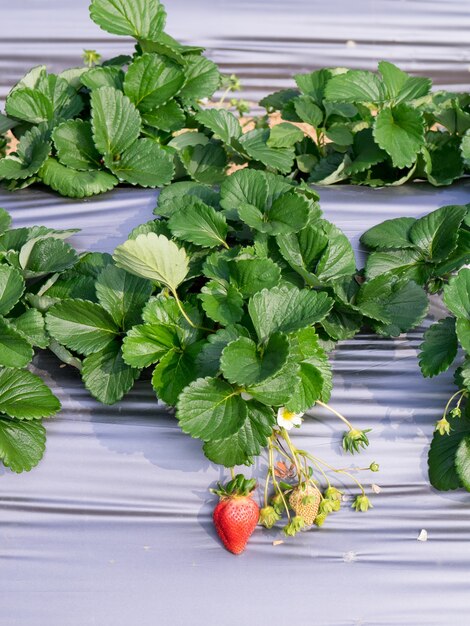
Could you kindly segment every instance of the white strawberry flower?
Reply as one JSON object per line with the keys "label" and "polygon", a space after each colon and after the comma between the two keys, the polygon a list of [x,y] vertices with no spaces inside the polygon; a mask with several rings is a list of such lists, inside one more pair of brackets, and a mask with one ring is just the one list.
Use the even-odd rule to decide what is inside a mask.
{"label": "white strawberry flower", "polygon": [[299,427],[302,423],[302,419],[303,413],[297,413],[290,411],[284,407],[279,407],[277,415],[277,423],[279,427],[289,430],[294,427]]}

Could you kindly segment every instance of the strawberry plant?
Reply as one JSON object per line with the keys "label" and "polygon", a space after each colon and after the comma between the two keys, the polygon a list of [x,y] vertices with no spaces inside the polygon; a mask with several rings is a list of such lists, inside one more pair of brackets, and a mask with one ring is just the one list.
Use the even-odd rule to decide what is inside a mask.
{"label": "strawberry plant", "polygon": [[457,361],[454,377],[458,390],[451,396],[440,419],[436,422],[435,431],[429,454],[429,475],[432,485],[441,491],[464,487],[470,491],[470,417],[468,399],[470,388],[470,270],[465,267],[470,261],[470,206],[444,206],[420,219],[404,218],[388,220],[366,232],[361,239],[362,243],[372,250],[368,258],[365,271],[366,277],[371,278],[377,275],[399,276],[411,279],[426,288],[429,294],[442,293],[449,315],[434,323],[425,331],[418,362],[424,377],[433,377],[446,371]]}
{"label": "strawberry plant", "polygon": [[320,70],[294,76],[298,88],[283,90],[267,96],[260,103],[270,113],[279,112],[284,122],[271,130],[270,146],[281,146],[295,153],[295,163],[290,172],[295,178],[319,184],[330,184],[342,181],[369,186],[399,185],[414,179],[426,180],[436,186],[447,185],[466,174],[470,156],[470,97],[468,93],[431,92],[431,79],[410,76],[391,63],[382,60],[378,65],[378,73],[340,68]]}
{"label": "strawberry plant", "polygon": [[[396,336],[422,321],[428,306],[425,290],[409,277],[378,275],[366,280],[358,270],[350,243],[340,230],[323,218],[315,191],[270,173],[245,168],[225,179],[218,191],[197,182],[177,182],[160,193],[155,219],[136,228],[113,255],[87,254],[43,289],[36,304],[46,311],[46,326],[56,355],[80,369],[85,385],[98,400],[111,404],[122,398],[142,372],[150,376],[157,398],[176,408],[176,417],[184,433],[200,440],[207,458],[228,468],[249,463],[267,447],[269,463],[262,523],[269,526],[286,514],[285,534],[295,534],[303,525],[322,524],[327,515],[339,508],[338,495],[331,484],[327,473],[343,474],[357,482],[350,471],[334,468],[310,452],[297,449],[288,434],[291,427],[301,425],[304,413],[317,403],[346,426],[342,444],[346,452],[356,453],[369,444],[368,436],[327,404],[332,390],[332,375],[328,354],[340,339],[352,337],[365,325],[384,336]],[[292,475],[278,481],[277,459],[293,466]],[[361,483],[355,509],[366,510],[370,505]]]}
{"label": "strawberry plant", "polygon": [[86,67],[68,69],[57,75],[48,73],[45,66],[35,67],[13,87],[6,99],[5,114],[0,117],[1,132],[11,130],[20,143],[15,152],[0,160],[0,177],[9,189],[18,189],[39,181],[65,196],[80,198],[110,190],[120,182],[145,187],[155,187],[168,184],[175,174],[175,160],[181,177],[191,174],[196,160],[199,170],[215,168],[223,172],[221,148],[208,137],[204,147],[188,139],[172,145],[173,133],[191,125],[200,100],[211,96],[219,86],[220,76],[216,66],[202,55],[202,48],[181,45],[164,31],[166,16],[164,8],[157,0],[143,0],[137,3],[130,0],[92,0],[89,13],[94,22],[103,29],[114,34],[133,37],[137,42],[133,56],[119,56],[99,64],[101,58],[94,51],[86,50],[84,56]]}
{"label": "strawberry plant", "polygon": [[44,287],[64,270],[72,266],[78,258],[73,248],[63,240],[75,231],[58,231],[40,226],[11,229],[9,215],[1,208],[0,213],[0,460],[14,472],[28,471],[40,461],[45,449],[45,430],[41,422],[43,418],[52,417],[60,408],[60,402],[39,377],[26,369],[33,359],[35,349],[46,349],[49,345],[49,337],[45,328],[44,316],[36,307]]}

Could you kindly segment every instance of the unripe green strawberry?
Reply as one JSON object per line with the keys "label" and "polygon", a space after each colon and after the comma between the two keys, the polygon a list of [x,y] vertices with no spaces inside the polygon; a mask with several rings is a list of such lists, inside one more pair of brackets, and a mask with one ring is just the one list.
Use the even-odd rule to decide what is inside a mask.
{"label": "unripe green strawberry", "polygon": [[319,527],[322,527],[328,515],[328,513],[322,513],[318,514],[314,521],[314,524]]}
{"label": "unripe green strawberry", "polygon": [[305,525],[310,526],[314,523],[320,505],[321,495],[318,489],[311,485],[302,485],[294,489],[290,495],[289,500],[289,505],[294,511],[296,515],[303,518]]}

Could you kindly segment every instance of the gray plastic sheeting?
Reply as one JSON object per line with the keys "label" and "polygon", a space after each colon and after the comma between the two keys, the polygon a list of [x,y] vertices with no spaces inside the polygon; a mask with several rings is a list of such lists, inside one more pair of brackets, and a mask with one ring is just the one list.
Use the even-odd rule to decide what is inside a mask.
{"label": "gray plastic sheeting", "polygon": [[[4,471],[0,477],[1,626],[128,626],[174,626],[234,626],[272,621],[338,626],[371,625],[436,626],[469,624],[468,593],[470,494],[464,493],[437,494],[427,483],[426,456],[434,422],[453,388],[450,374],[424,381],[417,365],[417,350],[424,330],[420,329],[392,341],[365,334],[341,344],[334,357],[335,386],[331,403],[361,428],[372,428],[370,449],[354,459],[340,452],[342,425],[322,410],[314,409],[294,436],[297,443],[338,466],[368,466],[373,459],[380,463],[381,473],[366,475],[367,488],[373,479],[383,490],[372,497],[375,508],[366,514],[354,513],[348,506],[328,519],[322,530],[312,530],[273,547],[281,533],[257,529],[244,555],[235,558],[221,547],[209,518],[215,501],[206,490],[225,475],[203,457],[199,443],[182,434],[174,418],[156,403],[149,381],[140,381],[124,401],[111,408],[92,401],[72,368],[60,369],[53,355],[40,354],[34,364],[64,403],[60,416],[47,423],[48,445],[44,461],[31,473],[18,476]],[[151,218],[157,193],[124,189],[87,202],[69,202],[38,190],[0,196],[0,205],[12,211],[15,227],[40,223],[57,227],[84,227],[72,240],[78,248],[112,251],[132,227]],[[442,205],[468,201],[470,183],[435,191],[426,186],[379,190],[342,187],[321,189],[324,214],[346,231],[357,250],[359,234],[383,219],[404,215],[419,216]],[[253,475],[261,476],[266,462],[261,458]],[[428,531],[427,543],[416,541],[422,528]],[[425,325],[443,313],[436,305]]]}
{"label": "gray plastic sheeting", "polygon": [[[378,460],[382,472],[370,476],[383,490],[373,497],[374,509],[365,515],[347,509],[330,517],[322,531],[313,530],[273,547],[279,532],[256,530],[245,554],[236,558],[222,549],[209,521],[214,502],[207,491],[224,473],[204,459],[199,444],[181,433],[173,417],[157,404],[148,381],[139,381],[134,391],[115,407],[103,407],[91,399],[72,368],[60,369],[52,355],[40,354],[34,365],[62,399],[63,413],[49,423],[46,459],[32,473],[19,476],[0,470],[0,626],[227,626],[292,623],[325,626],[465,626],[470,623],[468,597],[470,496],[466,493],[436,493],[427,483],[426,456],[434,421],[453,388],[450,374],[424,381],[417,366],[417,350],[423,333],[421,329],[393,341],[362,335],[341,345],[334,357],[335,387],[331,403],[363,428],[373,428],[370,448],[356,459],[363,466]],[[331,64],[373,68],[379,58],[387,58],[416,73],[430,74],[438,85],[468,89],[470,57],[470,13],[467,0],[370,0],[314,2],[174,0],[168,3],[170,33],[192,43],[201,43],[226,72],[237,72],[245,80],[245,96],[254,100],[274,89],[291,85],[291,74]],[[97,48],[106,56],[131,49],[131,43],[103,33],[87,19],[87,0],[0,0],[0,99],[29,66],[45,62],[55,71],[79,64],[82,48]],[[112,251],[132,227],[151,218],[157,193],[124,189],[95,200],[72,202],[36,190],[0,195],[0,204],[12,212],[16,226],[37,224],[84,229],[72,239],[77,248]],[[321,190],[325,216],[344,229],[358,249],[358,234],[381,220],[402,215],[419,216],[442,205],[469,201],[469,183],[443,190],[420,186],[382,190],[339,187]],[[340,453],[341,424],[315,408],[295,437],[296,442],[342,467],[356,462]],[[426,324],[443,313],[436,303]],[[416,541],[421,529],[428,530],[428,542]],[[262,458],[253,473],[259,476],[266,466]]]}

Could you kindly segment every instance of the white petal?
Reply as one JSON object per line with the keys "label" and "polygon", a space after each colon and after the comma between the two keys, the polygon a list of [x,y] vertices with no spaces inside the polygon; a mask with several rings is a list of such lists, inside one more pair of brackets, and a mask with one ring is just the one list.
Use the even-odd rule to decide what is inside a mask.
{"label": "white petal", "polygon": [[296,416],[291,419],[291,423],[295,426],[300,426],[302,423],[302,419],[300,416]]}
{"label": "white petal", "polygon": [[418,541],[422,541],[423,542],[427,541],[428,537],[428,534],[426,530],[424,529],[422,529],[419,534],[417,538]]}
{"label": "white petal", "polygon": [[289,430],[293,427],[293,423],[289,420],[287,420],[281,416],[278,416],[277,418],[277,422],[279,426],[287,430]]}

